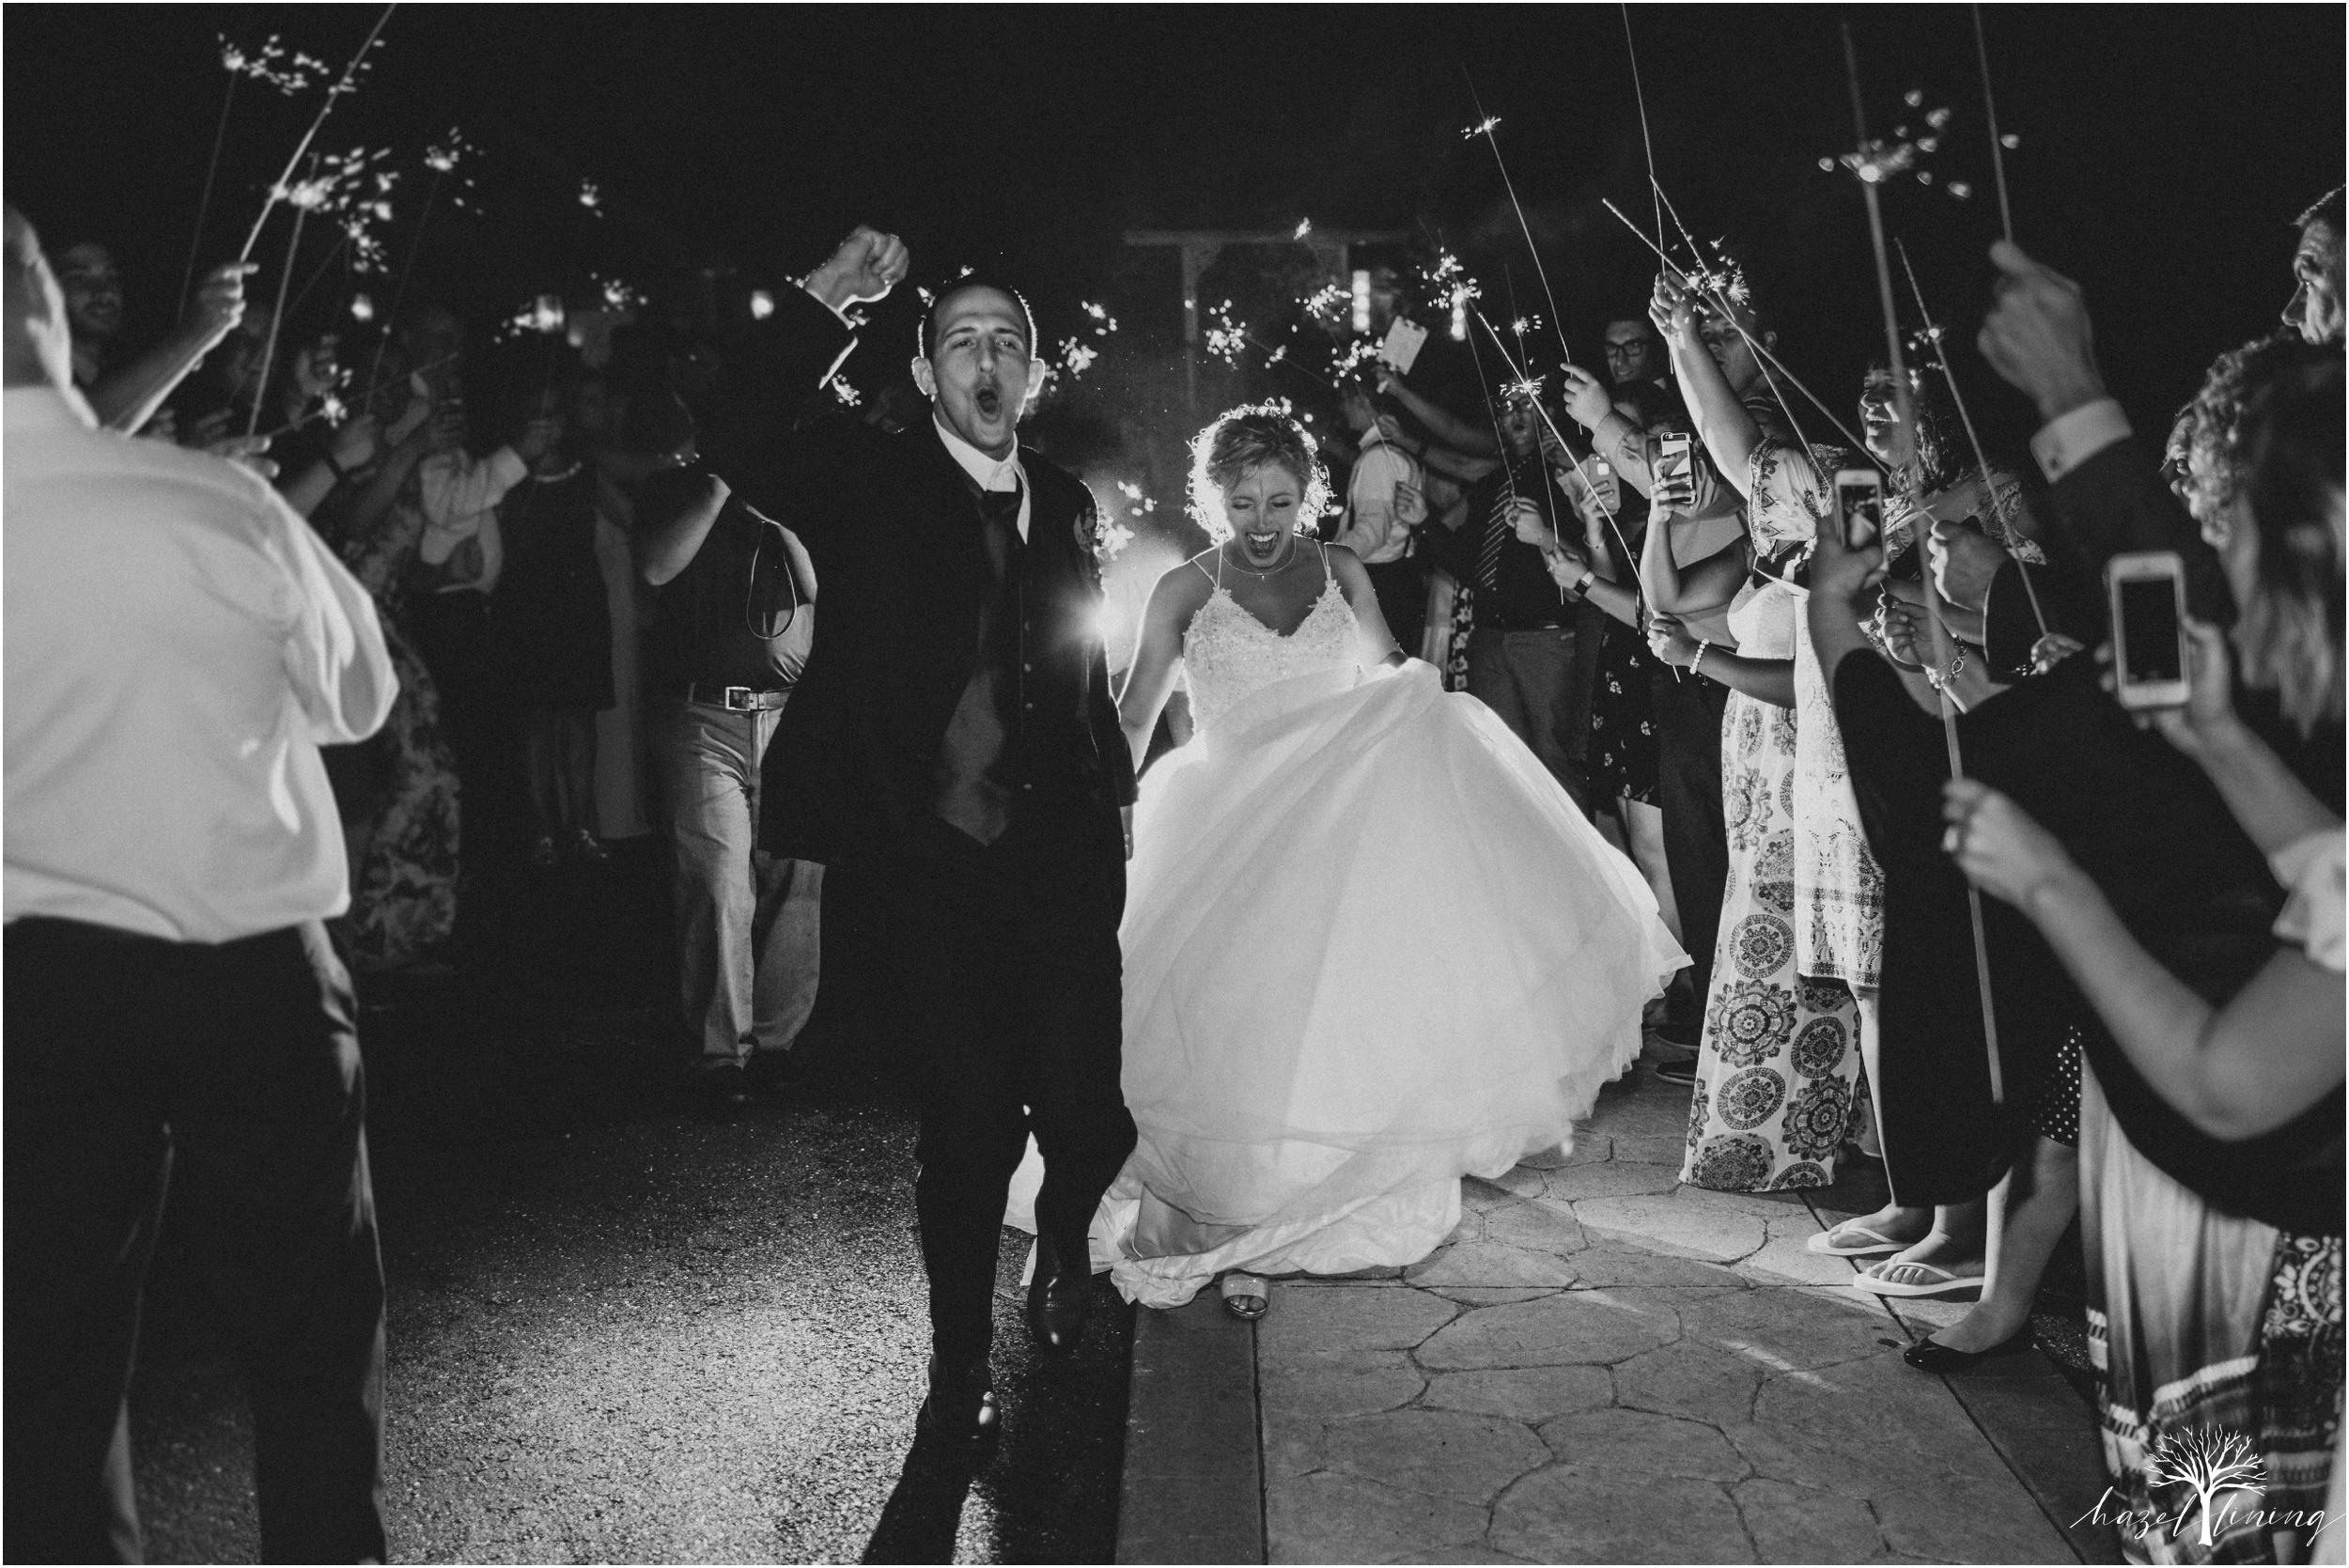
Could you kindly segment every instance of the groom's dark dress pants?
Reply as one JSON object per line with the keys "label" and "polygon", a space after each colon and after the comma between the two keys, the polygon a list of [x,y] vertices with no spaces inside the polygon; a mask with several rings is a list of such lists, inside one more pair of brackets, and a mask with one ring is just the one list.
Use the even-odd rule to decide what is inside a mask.
{"label": "groom's dark dress pants", "polygon": [[924,1094],[916,1195],[936,1352],[948,1369],[981,1363],[991,1346],[993,1286],[1007,1188],[1033,1129],[1047,1170],[1037,1204],[1037,1226],[1078,1260],[1095,1210],[1136,1141],[1120,1089],[1121,961],[1117,932],[1126,894],[1122,835],[1117,811],[1097,798],[1050,798],[1040,789],[1024,792],[1003,836],[986,848],[941,822],[932,821],[896,870],[894,938],[914,997]]}
{"label": "groom's dark dress pants", "polygon": [[187,1223],[241,1360],[254,1414],[257,1491],[264,1561],[351,1561],[386,1556],[381,1493],[384,1296],[364,1134],[364,1094],[349,977],[317,922],[217,945],[172,942],[70,922],[24,918],[6,927],[6,1224],[5,1558],[11,1561],[138,1560],[126,1406],[143,1283],[168,1184],[179,1188],[173,1224]]}

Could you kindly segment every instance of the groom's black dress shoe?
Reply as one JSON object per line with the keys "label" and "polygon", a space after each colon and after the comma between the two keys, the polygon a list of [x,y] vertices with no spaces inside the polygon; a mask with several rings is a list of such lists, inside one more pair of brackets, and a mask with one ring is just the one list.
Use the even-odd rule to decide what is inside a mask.
{"label": "groom's black dress shoe", "polygon": [[1093,1293],[1088,1254],[1080,1251],[1072,1267],[1059,1246],[1048,1236],[1038,1234],[1034,1272],[1025,1307],[1027,1325],[1037,1345],[1062,1356],[1072,1351],[1083,1334]]}
{"label": "groom's black dress shoe", "polygon": [[1000,1440],[1003,1425],[1001,1409],[985,1363],[958,1372],[944,1371],[934,1358],[930,1369],[928,1394],[917,1416],[917,1443],[962,1452],[975,1464],[984,1464]]}

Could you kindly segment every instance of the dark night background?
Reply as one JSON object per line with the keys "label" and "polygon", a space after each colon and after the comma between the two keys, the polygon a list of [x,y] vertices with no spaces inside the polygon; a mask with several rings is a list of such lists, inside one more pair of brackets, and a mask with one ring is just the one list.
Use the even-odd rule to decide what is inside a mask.
{"label": "dark night background", "polygon": [[[582,292],[588,271],[627,277],[655,298],[690,265],[725,259],[751,284],[805,271],[857,220],[894,228],[913,245],[917,279],[998,263],[1032,288],[1048,339],[1072,332],[1077,300],[1105,300],[1123,320],[1110,354],[1173,346],[1179,291],[1171,253],[1124,250],[1128,226],[1430,227],[1463,255],[1493,314],[1546,312],[1487,147],[1470,140],[1470,75],[1500,132],[1568,329],[1589,355],[1606,311],[1641,297],[1649,258],[1597,202],[1649,212],[1622,13],[1616,8],[646,8],[410,6],[394,14],[362,91],[337,110],[320,145],[389,147],[410,172],[387,239],[403,255],[422,182],[417,149],[454,123],[481,150],[467,163],[475,212],[436,216],[417,280],[486,318],[552,287]],[[2341,177],[2343,10],[2337,7],[1989,7],[1985,15],[2021,242],[2088,287],[2108,375],[2141,421],[2159,424],[2215,352],[2271,325],[2286,293],[2291,216]],[[1968,343],[1984,301],[1996,212],[1967,7],[1632,8],[1662,182],[1699,238],[1728,237],[1779,322],[1788,361],[1840,410],[1881,338],[1857,184],[1816,164],[1853,139],[1838,24],[1854,29],[1873,130],[1898,122],[1906,89],[1957,111],[1931,163],[1941,184],[1890,189],[1887,222],[1907,242],[1934,308]],[[17,7],[6,13],[8,193],[56,245],[84,231],[116,239],[128,267],[133,329],[160,330],[179,287],[225,83],[215,35],[256,45],[272,33],[339,67],[379,12],[372,7]],[[246,82],[230,122],[204,258],[228,256],[317,100],[283,101]],[[2018,400],[1983,385],[1976,398],[2000,443],[2028,434]],[[283,243],[282,217],[260,244],[263,299]],[[600,186],[608,216],[598,221],[574,200],[582,178]],[[1293,372],[1245,388],[1317,395]],[[897,300],[878,322],[886,347],[910,306]],[[1968,345],[1960,377],[1988,378]]]}

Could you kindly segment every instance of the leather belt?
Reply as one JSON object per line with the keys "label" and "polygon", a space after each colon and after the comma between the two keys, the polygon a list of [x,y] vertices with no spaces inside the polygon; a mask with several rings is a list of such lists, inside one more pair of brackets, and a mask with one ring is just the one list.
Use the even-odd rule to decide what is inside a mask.
{"label": "leather belt", "polygon": [[765,690],[737,685],[725,686],[705,683],[690,683],[683,689],[683,698],[688,702],[718,706],[733,711],[763,711],[784,707],[789,695],[788,690]]}

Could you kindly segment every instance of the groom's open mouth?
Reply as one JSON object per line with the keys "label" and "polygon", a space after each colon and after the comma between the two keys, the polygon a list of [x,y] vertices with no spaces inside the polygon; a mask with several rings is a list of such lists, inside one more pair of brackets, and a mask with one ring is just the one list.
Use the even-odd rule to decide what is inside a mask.
{"label": "groom's open mouth", "polygon": [[993,383],[981,383],[972,391],[972,401],[982,417],[991,421],[1000,414],[1003,405],[1003,394]]}

